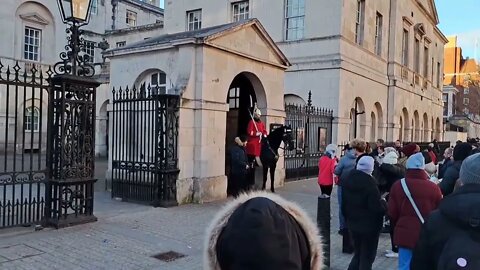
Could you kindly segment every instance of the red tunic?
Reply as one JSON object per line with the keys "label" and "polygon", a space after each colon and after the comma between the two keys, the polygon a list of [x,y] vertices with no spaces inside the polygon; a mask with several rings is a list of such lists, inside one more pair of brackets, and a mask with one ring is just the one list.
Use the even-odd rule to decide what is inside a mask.
{"label": "red tunic", "polygon": [[[267,135],[267,131],[266,131],[264,123],[260,121],[254,123],[254,120],[250,120],[247,127],[247,132],[248,138],[247,142],[246,151],[247,155],[260,156],[261,148],[260,137],[256,136],[257,130],[262,133],[263,135]],[[257,129],[255,127],[255,123],[256,125]]]}

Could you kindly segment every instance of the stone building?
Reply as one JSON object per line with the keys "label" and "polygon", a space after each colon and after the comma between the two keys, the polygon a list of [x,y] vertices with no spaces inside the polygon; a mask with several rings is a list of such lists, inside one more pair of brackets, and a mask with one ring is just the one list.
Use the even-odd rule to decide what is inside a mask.
{"label": "stone building", "polygon": [[[290,64],[285,56],[275,44],[261,24],[255,19],[200,29],[193,31],[162,35],[129,45],[107,51],[106,55],[110,60],[111,75],[110,80],[112,87],[129,86],[139,88],[148,83],[169,94],[181,94],[178,140],[178,161],[180,172],[176,185],[177,202],[182,203],[194,201],[206,202],[225,197],[227,175],[225,163],[226,144],[230,145],[234,141],[226,139],[232,131],[236,137],[236,130],[248,116],[242,115],[256,103],[261,111],[266,125],[283,123],[285,117],[284,108],[284,71]],[[279,159],[275,177],[283,184],[284,172],[283,159]],[[112,162],[109,162],[108,176],[112,176]],[[158,84],[151,78],[164,77]],[[123,74],[136,74],[133,79]],[[112,160],[111,152],[108,160]]]}
{"label": "stone building", "polygon": [[[475,59],[465,58],[462,53],[462,48],[458,46],[457,37],[448,37],[449,41],[445,48],[444,85],[443,100],[445,105],[444,108],[448,108],[447,113],[444,113],[446,125],[445,131],[453,131],[466,132],[469,137],[477,138],[480,134],[480,67]],[[448,118],[454,115],[457,120],[460,115],[464,116],[464,121],[456,121]]]}
{"label": "stone building", "polygon": [[[2,35],[0,50],[0,58],[2,62],[4,75],[7,67],[13,67],[18,60],[20,69],[30,72],[33,66],[44,71],[50,66],[59,61],[59,53],[63,51],[66,44],[66,26],[62,21],[59,9],[56,0],[31,1],[27,0],[3,0],[0,12],[0,31]],[[103,83],[108,83],[109,77],[109,64],[104,62],[102,55],[101,42],[106,41],[113,47],[124,46],[129,43],[142,40],[163,31],[163,11],[158,0],[93,0],[90,23],[85,27],[86,53],[90,55],[96,67],[98,78]],[[16,98],[11,88],[8,100],[6,89],[0,88],[0,144],[3,146],[7,137],[8,151],[15,147],[15,135],[19,141],[24,126],[29,138],[34,138],[33,150],[45,149],[45,140],[39,145],[39,138],[46,135],[47,102],[48,98],[45,91],[20,91]],[[106,108],[108,84],[103,84],[97,93],[97,154],[106,156],[107,144],[107,132],[106,128],[107,116]],[[30,121],[24,125],[24,119]],[[6,129],[9,134],[5,137]],[[24,117],[33,115],[33,118]]]}
{"label": "stone building", "polygon": [[192,30],[257,17],[293,65],[286,71],[285,86],[286,101],[304,99],[309,91],[313,92],[314,105],[333,109],[335,118],[334,142],[341,142],[357,136],[372,140],[383,138],[389,140],[428,141],[434,138],[441,139],[442,131],[442,100],[443,48],[447,40],[438,28],[439,19],[433,0],[402,0],[380,1],[350,0],[341,1],[297,0],[274,1],[260,0],[235,1],[213,0],[209,1],[195,0],[166,1],[165,12],[165,28],[168,33]]}

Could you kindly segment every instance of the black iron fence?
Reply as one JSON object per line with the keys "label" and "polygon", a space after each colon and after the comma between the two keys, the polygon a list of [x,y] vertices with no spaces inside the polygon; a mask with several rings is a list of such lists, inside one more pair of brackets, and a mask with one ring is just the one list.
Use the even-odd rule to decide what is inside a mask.
{"label": "black iron fence", "polygon": [[46,162],[47,130],[47,113],[49,94],[49,80],[53,72],[48,67],[44,68],[27,63],[22,63],[5,60],[0,60],[0,228],[40,223],[44,215],[45,200],[44,193],[48,175]]}
{"label": "black iron fence", "polygon": [[139,89],[135,88],[113,89],[112,134],[112,197],[118,197],[126,201],[134,201],[148,203],[158,206],[169,206],[176,205],[176,182],[179,174],[178,163],[177,142],[178,138],[179,96],[159,93],[159,87],[144,86]]}
{"label": "black iron fence", "polygon": [[286,117],[285,124],[291,126],[294,140],[297,147],[292,151],[286,151],[285,158],[286,180],[289,181],[299,179],[312,177],[318,175],[318,161],[324,151],[327,145],[331,143],[332,137],[333,111],[316,107],[311,105],[311,94],[310,92],[307,105],[289,104],[285,105]]}

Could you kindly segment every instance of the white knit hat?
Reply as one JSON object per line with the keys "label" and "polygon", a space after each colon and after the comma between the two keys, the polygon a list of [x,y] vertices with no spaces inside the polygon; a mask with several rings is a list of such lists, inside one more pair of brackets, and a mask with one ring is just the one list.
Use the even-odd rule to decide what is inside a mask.
{"label": "white knit hat", "polygon": [[383,157],[382,162],[387,164],[391,164],[393,165],[398,163],[398,156],[396,152],[389,152]]}

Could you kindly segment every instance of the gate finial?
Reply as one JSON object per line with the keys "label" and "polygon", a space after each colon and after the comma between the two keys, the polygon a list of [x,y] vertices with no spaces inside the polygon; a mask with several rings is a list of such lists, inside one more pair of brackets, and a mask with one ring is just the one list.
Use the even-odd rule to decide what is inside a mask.
{"label": "gate finial", "polygon": [[307,104],[308,106],[312,106],[312,93],[310,90],[308,94],[308,99]]}

